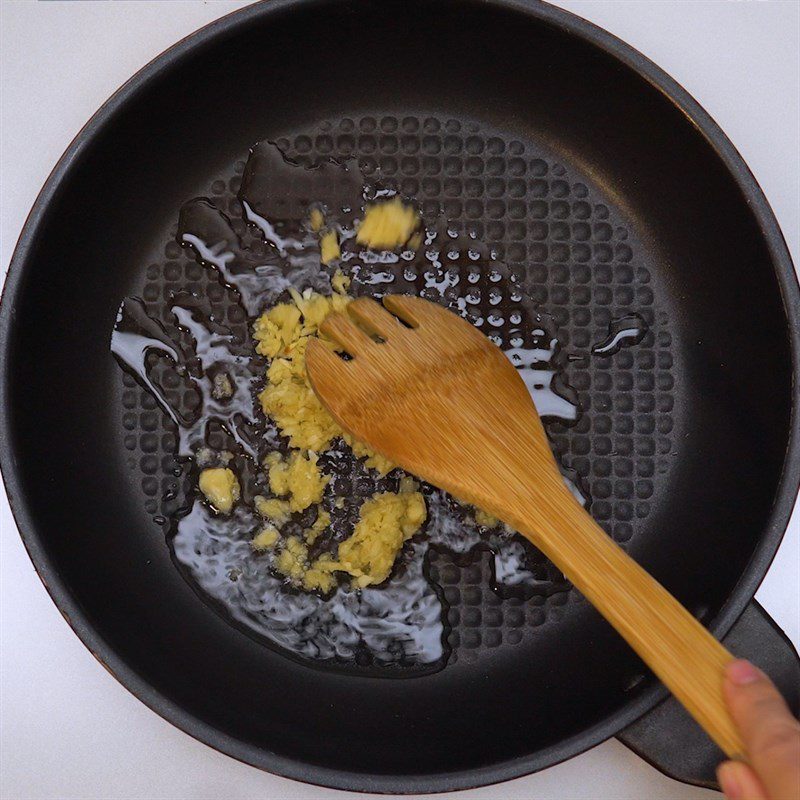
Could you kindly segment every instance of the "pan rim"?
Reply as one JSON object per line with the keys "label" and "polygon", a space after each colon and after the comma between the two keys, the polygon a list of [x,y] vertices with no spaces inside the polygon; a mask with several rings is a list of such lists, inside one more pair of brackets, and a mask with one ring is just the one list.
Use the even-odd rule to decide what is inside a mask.
{"label": "pan rim", "polygon": [[[668,691],[658,683],[595,725],[555,745],[523,757],[472,770],[430,775],[371,775],[318,766],[280,756],[235,739],[189,713],[155,689],[119,656],[92,626],[54,567],[49,563],[13,467],[15,458],[8,414],[0,415],[0,464],[10,506],[24,544],[35,569],[58,609],[90,652],[128,690],[160,716],[194,738],[238,760],[283,777],[336,789],[384,793],[442,792],[477,787],[521,777],[573,757],[622,731],[666,697]],[[770,516],[759,543],[730,597],[709,628],[720,638],[726,634],[750,601],[770,566],[787,527],[800,483],[800,287],[786,242],[761,187],[730,140],[711,117],[687,91],[648,58],[612,34],[574,14],[538,0],[481,0],[480,4],[510,10],[560,28],[617,59],[659,91],[693,123],[733,177],[751,207],[776,271],[788,324],[793,376],[793,390],[790,429],[784,464]],[[8,352],[14,320],[13,308],[24,266],[37,239],[39,228],[50,202],[69,177],[72,166],[100,130],[143,88],[191,51],[256,20],[288,12],[298,5],[330,0],[267,0],[241,8],[195,31],[153,59],[115,92],[79,131],[49,175],[26,220],[10,262],[0,304],[0,404],[5,407],[11,390],[7,380]]]}

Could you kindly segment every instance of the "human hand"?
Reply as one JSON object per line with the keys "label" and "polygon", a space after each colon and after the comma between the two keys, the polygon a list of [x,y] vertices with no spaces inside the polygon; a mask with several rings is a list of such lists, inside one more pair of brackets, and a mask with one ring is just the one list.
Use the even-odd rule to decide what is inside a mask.
{"label": "human hand", "polygon": [[800,800],[800,723],[793,717],[781,695],[766,675],[747,661],[738,660],[729,664],[725,674],[724,693],[728,706],[744,740],[749,764],[736,761],[727,761],[720,765],[716,774],[727,800]]}

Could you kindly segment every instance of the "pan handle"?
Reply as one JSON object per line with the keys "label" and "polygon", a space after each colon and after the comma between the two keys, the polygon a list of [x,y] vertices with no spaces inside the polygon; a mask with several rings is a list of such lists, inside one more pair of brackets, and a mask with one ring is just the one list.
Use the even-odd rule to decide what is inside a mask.
{"label": "pan handle", "polygon": [[[619,734],[618,738],[633,751],[669,777],[687,783],[710,788],[718,788],[715,773],[716,766],[724,759],[724,755],[676,700],[671,696]],[[789,639],[759,604],[753,599],[723,641],[726,647],[738,657],[747,658],[758,666],[774,681],[796,716],[800,707],[800,657]]]}

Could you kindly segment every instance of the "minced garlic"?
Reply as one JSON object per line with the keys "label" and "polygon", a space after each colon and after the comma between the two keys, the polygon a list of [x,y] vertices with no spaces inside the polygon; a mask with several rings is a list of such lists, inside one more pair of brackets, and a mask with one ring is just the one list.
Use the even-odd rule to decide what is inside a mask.
{"label": "minced garlic", "polygon": [[326,230],[320,237],[320,260],[323,265],[327,265],[341,257],[341,251],[337,235],[334,230]]}
{"label": "minced garlic", "polygon": [[230,468],[206,468],[200,473],[199,486],[201,492],[216,511],[222,514],[230,514],[234,505],[240,496],[240,486],[235,474]]}
{"label": "minced garlic", "polygon": [[395,560],[404,543],[419,531],[428,514],[423,496],[418,491],[401,493],[377,493],[362,505],[359,518],[352,535],[340,544],[335,560],[324,565],[323,569],[342,571],[354,577],[357,586],[362,587],[383,582],[389,575]]}
{"label": "minced garlic", "polygon": [[254,498],[255,507],[259,515],[263,517],[275,526],[280,527],[288,521],[291,515],[291,510],[289,501],[276,498],[267,498],[259,495]]}
{"label": "minced garlic", "polygon": [[319,507],[317,518],[313,524],[305,531],[304,536],[305,540],[308,545],[312,545],[330,524],[331,519],[329,512]]}
{"label": "minced garlic", "polygon": [[480,526],[491,528],[497,526],[500,521],[498,518],[486,512],[479,508],[475,507],[475,511],[474,515],[476,523]]}
{"label": "minced garlic", "polygon": [[314,232],[319,232],[325,224],[325,217],[322,210],[318,205],[311,208],[309,215],[309,227]]}
{"label": "minced garlic", "polygon": [[331,280],[331,285],[334,292],[345,295],[351,283],[351,279],[340,270],[337,270]]}
{"label": "minced garlic", "polygon": [[[267,384],[259,395],[262,410],[275,421],[281,433],[288,438],[290,447],[318,452],[328,449],[333,439],[344,435],[342,429],[333,419],[312,390],[306,373],[305,352],[310,338],[318,336],[318,327],[330,312],[343,310],[352,299],[345,293],[350,280],[338,271],[331,279],[335,292],[329,297],[309,292],[291,292],[292,302],[275,306],[256,320],[253,328],[257,352],[272,359],[267,371]],[[365,446],[347,439],[357,456],[367,458],[367,465],[385,475],[395,466]]]}
{"label": "minced garlic", "polygon": [[309,558],[308,547],[329,523],[327,512],[321,512],[316,523],[306,533],[306,542],[295,536],[287,537],[274,564],[276,570],[285,576],[294,584],[310,590],[317,589],[327,592],[336,584],[332,573],[343,572],[353,576],[355,585],[360,588],[381,583],[388,578],[394,563],[404,543],[419,531],[427,516],[424,498],[418,491],[403,491],[402,485],[399,493],[377,493],[363,504],[352,535],[340,543],[336,557],[324,554],[312,562]]}
{"label": "minced garlic", "polygon": [[289,536],[283,543],[274,563],[275,569],[281,574],[285,576],[292,585],[303,588],[308,591],[317,590],[328,593],[336,584],[335,578],[330,571],[326,571],[324,567],[330,559],[329,555],[323,555],[311,564],[308,558],[308,547],[301,539],[295,536]]}
{"label": "minced garlic", "polygon": [[278,541],[280,535],[278,530],[273,525],[267,525],[251,540],[251,546],[255,549],[260,551],[272,549]]}
{"label": "minced garlic", "polygon": [[[344,310],[351,299],[346,293],[350,280],[337,270],[331,281],[334,292],[331,296],[290,290],[291,300],[267,311],[256,321],[253,330],[257,351],[271,360],[267,369],[267,384],[259,396],[263,411],[274,420],[280,432],[289,440],[290,454],[270,453],[264,461],[273,498],[258,496],[254,500],[257,511],[268,523],[251,541],[255,550],[274,550],[273,568],[295,587],[327,593],[337,585],[336,573],[348,574],[359,589],[386,580],[405,541],[419,531],[427,516],[425,502],[412,478],[401,478],[399,492],[378,493],[363,503],[353,533],[338,545],[337,554],[324,553],[312,559],[309,550],[330,524],[330,513],[321,506],[325,488],[330,478],[319,471],[318,454],[328,449],[335,438],[342,437],[357,457],[365,459],[365,465],[385,476],[395,465],[345,433],[324,408],[310,386],[306,372],[305,351],[312,336],[333,348],[333,344],[319,336],[319,327],[329,313]],[[316,505],[316,521],[300,535],[281,536],[280,531],[294,512],[302,512]],[[311,210],[309,226],[325,225]],[[419,221],[411,208],[415,218],[404,240],[411,236]],[[343,498],[336,498],[332,505],[342,509]]]}
{"label": "minced garlic", "polygon": [[286,460],[277,453],[271,453],[265,461],[268,471],[271,492],[279,496],[289,496],[289,509],[293,512],[302,511],[311,505],[320,502],[325,488],[331,478],[322,475],[317,465],[318,457],[312,453],[304,455],[299,451],[293,451]]}
{"label": "minced garlic", "polygon": [[356,239],[357,243],[376,250],[391,250],[408,243],[420,225],[420,219],[414,207],[403,203],[399,196],[386,201],[367,205],[364,218],[358,228]]}

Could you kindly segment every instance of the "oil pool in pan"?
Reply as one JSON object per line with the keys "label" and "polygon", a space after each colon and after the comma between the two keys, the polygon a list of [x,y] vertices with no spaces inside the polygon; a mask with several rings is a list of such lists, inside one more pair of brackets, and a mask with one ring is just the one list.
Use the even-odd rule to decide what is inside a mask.
{"label": "oil pool in pan", "polygon": [[[264,476],[259,467],[266,452],[287,452],[286,440],[258,406],[257,393],[264,383],[265,360],[257,355],[251,338],[235,335],[208,299],[189,291],[174,294],[161,318],[140,298],[126,298],[120,308],[110,347],[122,366],[145,388],[176,427],[175,478],[189,474],[194,482],[201,467],[232,467],[243,493],[229,514],[217,514],[195,489],[168,515],[155,517],[166,529],[175,562],[200,595],[233,622],[300,657],[348,663],[356,667],[407,666],[430,669],[444,665],[450,653],[447,598],[429,562],[432,551],[465,561],[487,547],[493,555],[493,589],[501,595],[515,593],[523,599],[564,592],[570,588],[558,571],[521,537],[482,516],[436,488],[422,484],[428,516],[419,534],[406,543],[387,582],[362,588],[343,582],[325,595],[298,589],[275,569],[275,552],[254,550],[251,539],[263,524],[252,500],[264,491]],[[315,170],[348,177],[353,196],[328,212],[342,247],[337,266],[352,279],[352,294],[417,293],[461,313],[500,346],[520,371],[541,416],[572,425],[580,415],[575,393],[564,381],[565,360],[608,356],[640,342],[648,330],[644,319],[633,311],[611,321],[608,337],[584,353],[563,350],[553,319],[536,307],[516,274],[507,268],[472,230],[455,230],[442,215],[423,220],[424,234],[416,246],[381,252],[358,246],[355,235],[366,201],[383,202],[395,193],[383,188],[380,175],[363,176],[356,162],[323,161],[304,166],[294,163],[274,144],[262,143],[252,149],[240,189],[241,213],[248,224],[249,242],[237,235],[227,215],[208,198],[191,199],[181,210],[177,238],[207,270],[215,270],[229,300],[238,304],[249,331],[257,315],[286,298],[288,288],[331,294],[332,267],[321,264],[319,241],[303,220],[268,219],[258,212],[275,172]],[[319,539],[330,553],[351,533],[360,505],[375,492],[396,492],[404,473],[398,469],[383,477],[370,469],[339,439],[319,458],[319,467],[330,479],[321,505],[330,515],[330,526]],[[564,475],[582,501],[590,502],[575,474]],[[299,530],[313,521],[301,512],[288,525]],[[477,285],[483,276],[489,277],[483,290]],[[309,211],[317,197],[304,200]]]}

